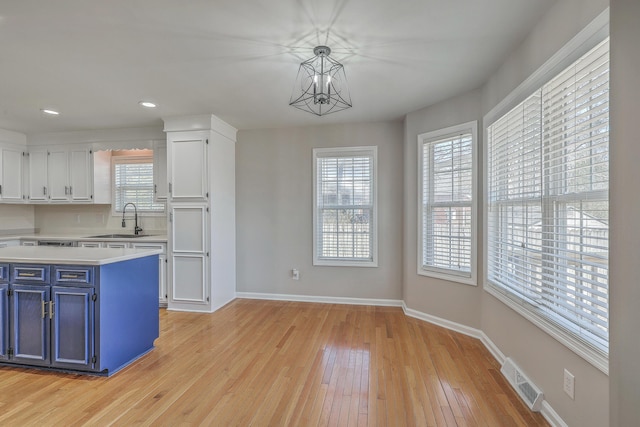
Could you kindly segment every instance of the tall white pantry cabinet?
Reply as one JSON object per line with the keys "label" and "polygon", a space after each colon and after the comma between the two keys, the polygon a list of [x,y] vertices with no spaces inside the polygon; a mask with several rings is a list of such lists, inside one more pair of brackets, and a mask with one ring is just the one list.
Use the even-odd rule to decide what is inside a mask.
{"label": "tall white pantry cabinet", "polygon": [[164,130],[167,136],[167,170],[168,252],[170,285],[168,303],[168,309],[173,310],[213,312],[235,298],[236,279],[235,240],[235,146],[237,130],[213,115],[192,116],[164,118]]}

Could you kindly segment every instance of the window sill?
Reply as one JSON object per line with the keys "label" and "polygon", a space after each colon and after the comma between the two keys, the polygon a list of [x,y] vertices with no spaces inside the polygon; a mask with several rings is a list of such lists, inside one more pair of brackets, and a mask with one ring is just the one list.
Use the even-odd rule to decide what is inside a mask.
{"label": "window sill", "polygon": [[378,267],[377,261],[363,261],[343,260],[345,261],[339,260],[320,260],[314,259],[313,264],[315,266],[321,266],[344,267]]}
{"label": "window sill", "polygon": [[440,270],[431,270],[418,267],[417,274],[423,276],[430,277],[438,279],[445,280],[471,286],[477,286],[476,278],[472,276],[470,277],[453,273],[448,273],[444,271]]}
{"label": "window sill", "polygon": [[562,330],[547,320],[527,309],[510,297],[503,291],[490,284],[485,282],[484,290],[528,320],[579,356],[588,362],[593,366],[608,376],[609,370],[609,358],[600,353],[578,340],[574,338],[568,333]]}

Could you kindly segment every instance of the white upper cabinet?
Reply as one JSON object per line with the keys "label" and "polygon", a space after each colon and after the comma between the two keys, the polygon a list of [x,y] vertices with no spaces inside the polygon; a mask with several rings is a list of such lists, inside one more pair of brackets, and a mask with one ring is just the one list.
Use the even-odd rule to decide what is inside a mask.
{"label": "white upper cabinet", "polygon": [[0,146],[0,201],[5,202],[21,202],[23,199],[23,165],[25,153],[23,147],[4,146]]}
{"label": "white upper cabinet", "polygon": [[60,203],[67,202],[91,202],[93,191],[92,156],[91,149],[85,146],[78,147],[52,147],[32,149],[29,153],[29,200],[34,202],[43,201]]}
{"label": "white upper cabinet", "polygon": [[167,150],[169,161],[169,186],[168,190],[170,199],[175,202],[180,201],[206,201],[208,196],[207,181],[207,138],[182,137],[180,134],[176,135],[169,134]]}
{"label": "white upper cabinet", "polygon": [[92,179],[92,154],[91,150],[84,148],[73,148],[69,150],[69,161],[70,165],[69,172],[69,194],[72,201],[91,201],[93,180]]}
{"label": "white upper cabinet", "polygon": [[49,200],[54,201],[66,201],[70,199],[68,178],[69,172],[69,167],[68,150],[60,148],[55,148],[48,151],[48,176]]}
{"label": "white upper cabinet", "polygon": [[46,148],[42,149],[30,149],[28,157],[29,168],[29,189],[28,196],[29,200],[34,202],[41,201],[48,201],[48,175],[47,171],[48,159],[48,152]]}
{"label": "white upper cabinet", "polygon": [[154,196],[156,201],[166,201],[167,197],[167,188],[168,184],[167,173],[167,147],[166,142],[156,142],[153,149]]}

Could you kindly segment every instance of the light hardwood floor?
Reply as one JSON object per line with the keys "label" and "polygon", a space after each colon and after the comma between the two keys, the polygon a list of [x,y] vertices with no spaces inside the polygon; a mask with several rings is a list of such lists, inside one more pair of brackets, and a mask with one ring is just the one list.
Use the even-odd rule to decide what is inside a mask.
{"label": "light hardwood floor", "polygon": [[0,367],[0,426],[58,425],[160,425],[263,426],[548,426],[540,414],[529,412],[500,374],[498,364],[478,340],[405,316],[400,308],[242,300],[236,300],[212,315],[161,311],[161,331],[154,350],[122,371],[109,378],[82,376],[4,367]]}

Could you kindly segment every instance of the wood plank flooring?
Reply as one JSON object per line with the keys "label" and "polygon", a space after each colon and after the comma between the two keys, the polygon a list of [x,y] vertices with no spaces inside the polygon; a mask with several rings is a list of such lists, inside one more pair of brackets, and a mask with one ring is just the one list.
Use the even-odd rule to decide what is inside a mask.
{"label": "wood plank flooring", "polygon": [[540,414],[530,412],[499,373],[499,365],[478,340],[405,316],[400,308],[244,300],[236,300],[212,315],[161,311],[161,333],[153,351],[110,378],[92,377],[4,367],[0,367],[0,426],[146,425],[278,426],[548,426]]}

